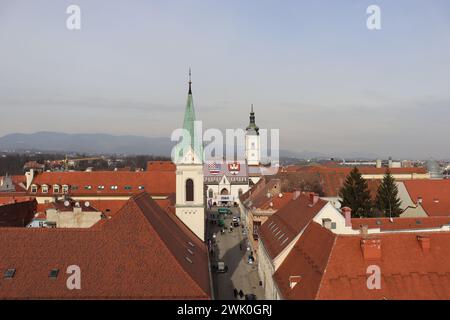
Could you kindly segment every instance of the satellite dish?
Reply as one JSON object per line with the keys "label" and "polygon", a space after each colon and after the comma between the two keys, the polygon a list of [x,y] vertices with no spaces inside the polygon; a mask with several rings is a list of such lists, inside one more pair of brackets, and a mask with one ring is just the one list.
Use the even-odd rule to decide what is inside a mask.
{"label": "satellite dish", "polygon": [[91,204],[87,201],[84,203],[85,207],[89,207],[90,205]]}
{"label": "satellite dish", "polygon": [[67,207],[70,205],[70,202],[66,200],[65,202],[64,200],[64,206]]}

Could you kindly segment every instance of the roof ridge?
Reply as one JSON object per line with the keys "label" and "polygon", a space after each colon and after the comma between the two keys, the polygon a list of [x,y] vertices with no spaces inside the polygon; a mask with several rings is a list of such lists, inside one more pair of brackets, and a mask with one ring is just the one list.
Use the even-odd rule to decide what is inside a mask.
{"label": "roof ridge", "polygon": [[[333,234],[335,233],[329,232],[332,233],[334,238],[333,240],[333,244],[331,247],[331,248],[330,252],[326,261],[326,264],[322,274],[316,294],[314,298],[316,300],[317,300],[322,286],[323,280],[324,282],[325,275],[327,271],[328,265],[334,250],[338,236],[339,235]],[[318,226],[322,228],[319,224],[316,223]],[[326,231],[329,231],[327,228]]]}

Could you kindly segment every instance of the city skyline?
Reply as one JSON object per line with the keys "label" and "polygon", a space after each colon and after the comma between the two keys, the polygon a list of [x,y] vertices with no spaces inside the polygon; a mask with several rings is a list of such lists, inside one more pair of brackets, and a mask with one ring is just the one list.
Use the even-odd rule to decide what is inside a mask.
{"label": "city skyline", "polygon": [[82,28],[78,31],[66,30],[66,7],[73,3],[62,1],[56,5],[46,1],[36,3],[1,1],[0,6],[0,39],[3,45],[0,61],[0,106],[3,118],[0,136],[17,132],[57,131],[71,133],[102,133],[156,137],[169,137],[173,129],[180,127],[187,88],[187,69],[192,66],[194,102],[198,118],[203,120],[205,128],[244,128],[247,124],[250,105],[254,104],[259,127],[280,129],[280,144],[282,149],[297,151],[306,150],[328,154],[340,154],[358,151],[383,157],[390,156],[401,158],[449,158],[450,154],[443,149],[449,132],[446,119],[450,114],[450,95],[447,88],[450,81],[450,44],[449,3],[444,1],[399,1],[395,3],[377,1],[382,13],[382,30],[370,31],[366,27],[368,1],[350,1],[339,4],[331,2],[285,2],[282,6],[266,1],[225,4],[207,4],[197,1],[172,3],[152,2],[137,2],[132,8],[123,3],[77,1],[82,13]]}

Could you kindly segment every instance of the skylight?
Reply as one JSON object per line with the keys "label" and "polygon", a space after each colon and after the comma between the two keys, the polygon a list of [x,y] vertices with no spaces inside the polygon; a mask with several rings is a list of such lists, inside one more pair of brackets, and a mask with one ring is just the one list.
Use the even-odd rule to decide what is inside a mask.
{"label": "skylight", "polygon": [[54,279],[56,279],[58,275],[59,271],[59,269],[52,269],[49,274],[49,278]]}
{"label": "skylight", "polygon": [[16,269],[12,268],[8,269],[7,269],[4,274],[4,279],[12,279],[14,277]]}

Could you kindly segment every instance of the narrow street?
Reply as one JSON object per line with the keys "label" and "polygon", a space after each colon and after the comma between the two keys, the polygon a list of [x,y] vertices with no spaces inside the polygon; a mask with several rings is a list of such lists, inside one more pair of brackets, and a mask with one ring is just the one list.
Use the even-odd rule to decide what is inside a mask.
{"label": "narrow street", "polygon": [[[235,299],[234,292],[235,287],[238,291],[242,290],[244,295],[249,294],[254,294],[258,300],[263,298],[263,293],[262,289],[259,285],[259,280],[256,261],[251,264],[247,263],[251,252],[247,247],[247,235],[244,235],[242,226],[234,228],[230,231],[230,226],[233,217],[240,217],[239,208],[230,208],[234,214],[225,217],[225,224],[226,230],[222,235],[221,231],[221,227],[208,221],[208,238],[214,239],[213,234],[215,234],[215,240],[214,251],[211,255],[211,265],[216,265],[218,261],[223,261],[228,268],[227,273],[221,273],[213,272],[213,281],[215,298],[221,300],[229,300],[240,299],[239,296]],[[212,211],[217,211],[217,208],[213,208]]]}

